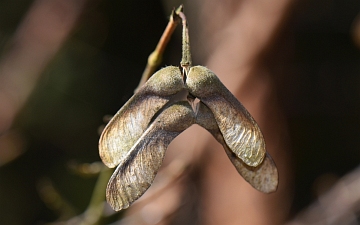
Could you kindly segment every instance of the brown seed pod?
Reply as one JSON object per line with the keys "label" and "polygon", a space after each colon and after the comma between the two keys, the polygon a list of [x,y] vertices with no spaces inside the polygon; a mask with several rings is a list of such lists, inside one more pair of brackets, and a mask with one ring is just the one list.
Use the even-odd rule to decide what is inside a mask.
{"label": "brown seed pod", "polygon": [[[184,130],[196,123],[208,130],[224,148],[226,153],[240,175],[256,189],[267,194],[277,189],[278,181],[278,174],[276,166],[270,156],[266,153],[264,138],[256,122],[242,105],[221,82],[213,72],[202,66],[192,67],[188,29],[185,14],[180,10],[176,10],[176,16],[181,18],[183,26],[183,56],[180,64],[183,69],[183,74],[178,67],[170,66],[156,72],[116,114],[106,126],[99,140],[99,146],[100,156],[105,165],[112,167],[118,166],[109,181],[106,192],[107,201],[116,211],[127,208],[150,187],[162,163],[166,149],[172,140]],[[193,102],[195,98],[201,99],[198,103]]]}
{"label": "brown seed pod", "polygon": [[175,99],[185,88],[182,75],[178,67],[169,66],[158,71],[140,88],[138,92],[131,97],[128,101],[113,117],[102,132],[99,142],[99,150],[100,156],[105,165],[112,168],[118,165],[129,150],[133,147],[136,142],[144,132],[153,118],[171,99]]}
{"label": "brown seed pod", "polygon": [[196,66],[191,68],[188,74],[187,73],[186,85],[190,94],[197,97],[210,109],[214,116],[218,126],[228,147],[245,163],[250,166],[255,167],[261,164],[265,156],[265,142],[262,134],[256,122],[244,107],[221,82],[215,74],[204,66]]}
{"label": "brown seed pod", "polygon": [[154,179],[161,165],[167,148],[170,143],[176,136],[189,127],[195,122],[194,112],[188,102],[178,102],[164,109],[159,115],[151,124],[132,147],[121,160],[119,165],[113,174],[109,181],[106,192],[106,197],[108,202],[116,211],[127,208],[147,190],[153,182]]}

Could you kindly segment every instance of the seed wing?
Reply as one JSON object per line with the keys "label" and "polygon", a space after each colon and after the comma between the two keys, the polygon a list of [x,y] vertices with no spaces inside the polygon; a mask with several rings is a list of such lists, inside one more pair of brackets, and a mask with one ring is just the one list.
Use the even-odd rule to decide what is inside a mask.
{"label": "seed wing", "polygon": [[99,142],[99,153],[101,158],[105,165],[112,168],[118,165],[126,154],[133,146],[149,125],[149,124],[157,112],[163,108],[171,99],[185,88],[181,73],[178,67],[169,66],[156,72],[144,85],[138,92],[131,97],[128,101],[115,115],[106,126],[101,135]]}
{"label": "seed wing", "polygon": [[176,103],[165,109],[139,139],[127,154],[115,171],[109,181],[106,192],[107,200],[112,207],[117,211],[128,207],[137,199],[142,196],[145,191],[150,187],[161,165],[167,148],[170,143],[175,137],[194,123],[194,115],[190,105],[186,102],[179,103]]}
{"label": "seed wing", "polygon": [[265,142],[262,134],[256,122],[243,106],[221,82],[213,72],[202,66],[197,66],[191,68],[186,80],[186,84],[190,93],[201,100],[212,112],[220,130],[229,149],[233,152],[245,163],[250,166],[255,167],[261,164],[265,156]]}
{"label": "seed wing", "polygon": [[263,162],[256,167],[251,167],[247,165],[235,154],[231,151],[225,142],[223,137],[219,129],[215,119],[211,111],[207,106],[200,102],[196,116],[196,123],[208,130],[215,138],[219,143],[223,145],[224,149],[230,160],[235,167],[239,174],[252,186],[256,189],[264,193],[268,193],[276,191],[278,184],[278,172],[275,164],[269,154],[266,154]]}

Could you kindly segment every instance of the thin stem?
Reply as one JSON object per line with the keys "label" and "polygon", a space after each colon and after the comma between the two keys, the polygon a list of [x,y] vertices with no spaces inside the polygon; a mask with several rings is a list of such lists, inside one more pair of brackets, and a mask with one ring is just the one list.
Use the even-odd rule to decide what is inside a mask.
{"label": "thin stem", "polygon": [[182,36],[182,54],[181,67],[185,70],[186,74],[187,74],[189,70],[192,65],[192,63],[190,47],[189,35],[188,28],[187,20],[185,15],[183,12],[179,12],[179,15],[182,20],[183,31]]}
{"label": "thin stem", "polygon": [[107,183],[112,174],[114,170],[106,167],[104,165],[99,175],[97,182],[96,182],[90,202],[86,210],[83,215],[85,215],[80,223],[79,221],[79,225],[97,224],[102,217],[105,204],[105,194],[104,190],[106,189]]}
{"label": "thin stem", "polygon": [[180,5],[177,9],[172,11],[169,22],[154,51],[149,55],[147,64],[140,81],[138,87],[134,90],[135,94],[139,88],[149,79],[154,72],[155,70],[160,64],[162,60],[163,53],[170,39],[170,38],[178,24],[180,23],[180,20],[179,13],[181,13],[183,9],[183,5]]}

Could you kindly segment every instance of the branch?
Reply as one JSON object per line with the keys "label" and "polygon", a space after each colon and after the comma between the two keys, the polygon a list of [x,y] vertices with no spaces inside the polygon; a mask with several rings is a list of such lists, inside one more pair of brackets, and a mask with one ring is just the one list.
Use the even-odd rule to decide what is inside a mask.
{"label": "branch", "polygon": [[181,20],[179,16],[179,13],[181,13],[183,9],[183,7],[181,4],[177,9],[172,11],[169,22],[154,51],[149,55],[147,64],[140,81],[138,86],[135,90],[134,92],[138,92],[137,91],[151,76],[159,65],[160,65],[164,51],[170,39],[170,38],[178,24],[179,24]]}
{"label": "branch", "polygon": [[296,217],[294,220],[290,221],[287,225],[300,225],[331,224],[340,224],[345,225],[358,224],[358,216],[360,212],[360,167],[359,167],[353,171],[342,178],[326,193],[319,197],[319,199]]}
{"label": "branch", "polygon": [[189,72],[191,65],[192,67],[192,62],[190,49],[190,45],[188,27],[187,20],[185,14],[182,12],[180,12],[179,15],[182,21],[183,30],[182,37],[182,59],[180,64],[183,69],[185,70],[186,74]]}

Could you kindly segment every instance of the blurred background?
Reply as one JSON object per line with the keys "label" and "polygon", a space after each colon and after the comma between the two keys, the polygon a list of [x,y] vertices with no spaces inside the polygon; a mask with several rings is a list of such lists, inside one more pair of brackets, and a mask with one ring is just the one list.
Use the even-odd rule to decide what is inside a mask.
{"label": "blurred background", "polygon": [[[172,8],[179,6],[179,0],[174,2],[155,0],[144,1],[104,0],[80,1],[42,0],[1,0],[0,8],[0,224],[47,224],[61,219],[66,220],[83,212],[89,204],[97,178],[101,165],[92,163],[100,161],[98,150],[99,128],[104,125],[103,116],[114,114],[130,98],[140,79],[149,55],[154,49],[167,23]],[[358,166],[360,158],[360,3],[355,0],[314,0],[299,1],[283,1],[279,4],[278,19],[270,31],[263,29],[264,33],[271,33],[254,57],[260,59],[262,67],[271,74],[273,88],[276,92],[277,106],[284,124],[288,172],[287,184],[288,202],[281,221],[292,220],[305,211],[345,175],[354,170]],[[194,38],[194,64],[203,64],[210,67],[209,58],[214,50],[201,43],[210,31],[212,25],[205,20],[201,20],[202,4],[209,4],[205,1],[185,2],[185,14],[189,8],[190,38]],[[181,38],[179,27],[165,52],[161,66],[178,65],[181,57]],[[123,216],[121,212],[98,223],[103,224],[113,223]],[[356,204],[353,218],[349,224],[359,224],[360,207]],[[347,198],[356,198],[360,191],[360,185],[348,193]],[[223,1],[222,5],[231,5],[235,1]],[[249,20],[251,27],[257,27],[257,23]],[[213,47],[220,40],[209,42]],[[250,39],[257,40],[258,36],[252,37],[249,31]],[[276,127],[270,128],[270,132],[276,132]],[[280,166],[275,153],[274,160]],[[318,224],[342,224],[336,222]]]}

